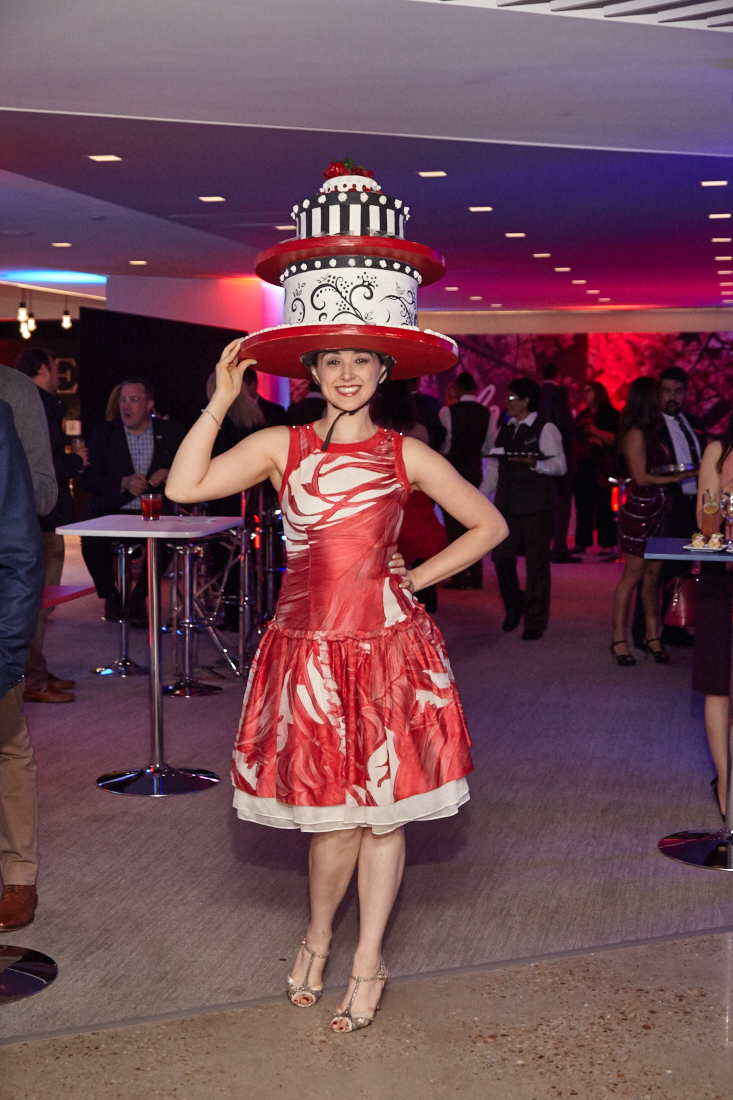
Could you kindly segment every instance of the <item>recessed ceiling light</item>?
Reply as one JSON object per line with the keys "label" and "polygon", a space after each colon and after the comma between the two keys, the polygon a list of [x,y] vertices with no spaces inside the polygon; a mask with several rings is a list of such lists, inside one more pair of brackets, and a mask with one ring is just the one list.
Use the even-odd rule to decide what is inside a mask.
{"label": "recessed ceiling light", "polygon": [[532,258],[549,258],[551,257],[551,253],[534,253]]}
{"label": "recessed ceiling light", "polygon": [[732,237],[724,238],[719,237],[717,238],[712,238],[712,243],[730,243],[733,239]]}
{"label": "recessed ceiling light", "polygon": [[590,295],[599,295],[600,291],[596,289],[597,290],[587,290],[586,293]]}
{"label": "recessed ceiling light", "polygon": [[504,237],[511,238],[525,238],[526,234],[522,232],[507,232]]}
{"label": "recessed ceiling light", "polygon": [[450,287],[445,287],[444,290],[448,292],[454,292],[459,290],[459,288],[455,286],[448,286]]}
{"label": "recessed ceiling light", "polygon": [[611,301],[611,297],[601,297],[597,300],[599,300],[599,302],[606,302],[606,303]]}
{"label": "recessed ceiling light", "polygon": [[491,303],[491,304],[490,308],[495,309],[501,309],[503,304],[499,303]]}
{"label": "recessed ceiling light", "polygon": [[147,265],[148,261],[142,260],[130,260],[128,264],[135,266],[142,266]]}
{"label": "recessed ceiling light", "polygon": [[480,301],[482,300],[482,296],[470,296],[469,300],[474,301]]}
{"label": "recessed ceiling light", "polygon": [[724,287],[733,286],[733,282],[728,281],[719,283],[720,287]]}
{"label": "recessed ceiling light", "polygon": [[717,272],[718,275],[733,275],[733,270],[727,269],[719,269]]}
{"label": "recessed ceiling light", "polygon": [[733,256],[725,255],[714,256],[714,261],[719,262],[733,261]]}
{"label": "recessed ceiling light", "polygon": [[437,178],[446,177],[447,173],[444,171],[437,170],[435,171],[419,171],[418,175],[424,178]]}
{"label": "recessed ceiling light", "polygon": [[576,279],[571,281],[573,285],[583,285],[587,284],[587,280],[581,279]]}
{"label": "recessed ceiling light", "polygon": [[227,200],[223,197],[219,196],[199,196],[199,201],[206,202],[223,202]]}
{"label": "recessed ceiling light", "polygon": [[63,248],[72,247],[72,244],[69,242],[52,242],[52,247]]}
{"label": "recessed ceiling light", "polygon": [[572,269],[569,267],[555,267],[554,270],[556,272],[568,272]]}
{"label": "recessed ceiling light", "polygon": [[490,212],[494,209],[490,206],[472,206],[468,208],[470,212]]}
{"label": "recessed ceiling light", "polygon": [[701,186],[706,187],[719,187],[728,185],[728,181],[718,180],[712,181],[701,181]]}
{"label": "recessed ceiling light", "polygon": [[286,225],[275,225],[274,227],[276,230],[283,231],[291,230],[295,231],[297,227],[291,224]]}
{"label": "recessed ceiling light", "polygon": [[729,219],[732,217],[731,213],[716,213],[712,214],[708,214],[708,218],[712,220],[720,220]]}
{"label": "recessed ceiling light", "polygon": [[118,156],[110,154],[105,154],[103,155],[89,155],[88,158],[96,162],[117,162],[123,159]]}

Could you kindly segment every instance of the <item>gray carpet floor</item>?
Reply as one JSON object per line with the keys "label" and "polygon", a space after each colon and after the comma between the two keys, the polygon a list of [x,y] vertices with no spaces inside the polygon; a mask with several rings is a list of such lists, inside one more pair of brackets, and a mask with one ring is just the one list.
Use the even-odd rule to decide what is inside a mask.
{"label": "gray carpet floor", "polygon": [[[675,649],[670,668],[642,662],[632,669],[616,668],[608,654],[610,602],[619,567],[592,562],[554,568],[552,618],[546,637],[533,644],[501,632],[502,611],[491,565],[485,564],[486,588],[481,592],[441,592],[437,621],[445,634],[475,745],[470,802],[455,818],[409,827],[407,872],[384,948],[388,966],[397,975],[417,974],[726,926],[733,920],[733,876],[678,866],[656,853],[657,840],[671,830],[718,827],[699,697],[690,692],[691,651]],[[100,621],[100,603],[92,597],[58,608],[48,623],[46,650],[52,671],[78,680],[77,702],[67,706],[28,705],[27,714],[40,765],[42,869],[36,923],[3,939],[48,953],[60,964],[59,978],[44,994],[0,1009],[0,1037],[12,1038],[228,1004],[279,994],[307,917],[307,837],[240,822],[232,811],[228,767],[243,687],[231,678],[216,698],[165,700],[167,755],[172,765],[209,767],[223,776],[220,786],[206,793],[161,799],[117,797],[96,789],[95,778],[105,771],[145,764],[148,752],[148,680],[121,681],[89,675],[91,666],[116,656],[117,628]],[[353,889],[341,907],[327,979],[330,987],[345,981],[357,930]],[[70,540],[65,583],[83,580],[77,547]],[[146,633],[134,632],[133,657],[145,661]]]}

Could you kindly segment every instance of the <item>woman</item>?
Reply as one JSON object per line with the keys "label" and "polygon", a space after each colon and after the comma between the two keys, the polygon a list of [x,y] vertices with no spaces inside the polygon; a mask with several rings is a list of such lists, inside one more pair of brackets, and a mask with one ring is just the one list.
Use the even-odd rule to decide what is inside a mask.
{"label": "woman", "polygon": [[606,552],[612,551],[616,544],[616,525],[611,503],[611,487],[608,483],[608,464],[613,451],[619,424],[619,414],[612,406],[605,386],[600,381],[587,382],[584,391],[585,407],[581,410],[576,421],[576,431],[578,436],[574,490],[576,513],[575,549],[582,553],[593,544],[593,530],[597,530],[599,547]]}
{"label": "woman", "polygon": [[[387,974],[381,956],[382,937],[404,872],[404,822],[454,814],[467,797],[466,776],[471,769],[465,721],[439,633],[412,595],[480,559],[507,534],[498,512],[441,457],[423,443],[374,426],[367,407],[393,361],[374,352],[350,349],[313,353],[303,358],[327,401],[325,417],[306,427],[274,427],[254,433],[222,456],[209,458],[218,429],[238,391],[246,363],[237,362],[240,340],[227,346],[216,369],[217,385],[211,401],[180,447],[166,486],[171,497],[184,503],[224,496],[269,478],[280,493],[288,546],[288,570],[274,621],[269,624],[251,669],[233,763],[236,812],[247,820],[313,832],[310,851],[310,921],[288,981],[288,996],[297,1007],[310,1007],[320,998],[334,915],[358,865],[360,931],[349,988],[331,1024],[334,1031],[352,1031],[372,1023]],[[469,529],[461,538],[420,567],[410,571],[394,552],[404,504],[412,488],[423,490]]]}
{"label": "woman", "polygon": [[[725,817],[727,790],[728,718],[731,659],[731,621],[733,614],[733,572],[727,562],[702,563],[697,590],[695,617],[695,644],[692,689],[705,695],[704,712],[705,724],[710,750],[718,774],[712,785],[717,796],[721,813]],[[702,495],[710,491],[718,498],[722,492],[733,493],[733,417],[731,415],[723,438],[709,443],[703,454],[698,478],[697,523],[702,527]]]}
{"label": "woman", "polygon": [[650,472],[653,468],[672,462],[668,452],[659,439],[661,420],[659,383],[654,378],[642,377],[632,381],[619,425],[619,449],[625,461],[631,479],[626,487],[626,499],[619,512],[619,545],[625,556],[624,571],[615,591],[613,609],[613,633],[610,651],[620,666],[630,666],[636,663],[626,643],[626,625],[631,597],[636,586],[641,582],[646,631],[643,647],[659,665],[669,663],[669,655],[660,642],[659,599],[659,582],[661,561],[648,561],[643,558],[649,537],[663,537],[668,534],[670,499],[665,486],[683,478],[687,474],[657,475]]}

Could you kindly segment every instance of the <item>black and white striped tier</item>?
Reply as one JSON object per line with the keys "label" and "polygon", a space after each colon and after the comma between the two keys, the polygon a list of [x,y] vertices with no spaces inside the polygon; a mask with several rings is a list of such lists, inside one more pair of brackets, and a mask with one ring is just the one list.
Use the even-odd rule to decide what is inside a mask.
{"label": "black and white striped tier", "polygon": [[323,236],[361,236],[404,237],[405,224],[409,217],[409,208],[404,206],[402,200],[367,191],[349,191],[315,195],[305,199],[294,207],[292,212],[297,228],[297,237],[302,239]]}

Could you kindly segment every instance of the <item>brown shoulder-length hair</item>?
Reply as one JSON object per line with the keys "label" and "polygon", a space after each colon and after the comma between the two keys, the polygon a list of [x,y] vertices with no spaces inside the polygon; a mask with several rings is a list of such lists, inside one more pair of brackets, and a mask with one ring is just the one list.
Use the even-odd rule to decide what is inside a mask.
{"label": "brown shoulder-length hair", "polygon": [[722,468],[726,459],[733,450],[733,413],[732,411],[727,423],[725,431],[720,439],[722,447],[721,455],[716,465],[718,472],[722,474]]}
{"label": "brown shoulder-length hair", "polygon": [[624,408],[621,414],[618,433],[619,441],[623,440],[631,428],[638,428],[646,437],[654,433],[659,427],[661,420],[661,401],[660,386],[656,379],[649,377],[641,377],[636,379],[631,383]]}

